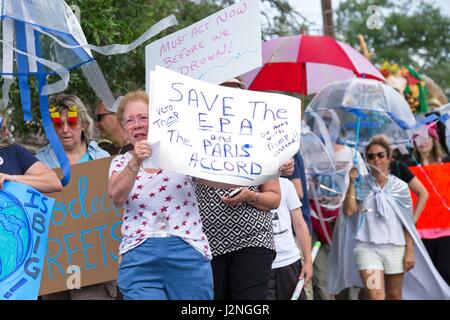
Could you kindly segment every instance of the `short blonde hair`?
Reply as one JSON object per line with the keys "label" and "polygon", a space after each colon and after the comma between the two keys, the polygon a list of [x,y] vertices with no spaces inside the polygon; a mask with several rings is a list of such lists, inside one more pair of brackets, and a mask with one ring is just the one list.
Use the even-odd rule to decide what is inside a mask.
{"label": "short blonde hair", "polygon": [[123,126],[123,114],[127,106],[130,102],[139,101],[141,101],[148,105],[149,103],[149,98],[146,92],[142,90],[135,90],[137,91],[132,91],[125,95],[123,99],[121,101],[118,107],[117,112],[117,116],[120,124]]}
{"label": "short blonde hair", "polygon": [[68,110],[70,106],[74,106],[78,109],[77,115],[82,127],[82,141],[86,141],[88,142],[95,140],[98,135],[98,131],[97,130],[90,112],[83,103],[80,98],[75,95],[63,94],[50,98],[50,106],[56,106],[56,111],[60,112],[65,109]]}

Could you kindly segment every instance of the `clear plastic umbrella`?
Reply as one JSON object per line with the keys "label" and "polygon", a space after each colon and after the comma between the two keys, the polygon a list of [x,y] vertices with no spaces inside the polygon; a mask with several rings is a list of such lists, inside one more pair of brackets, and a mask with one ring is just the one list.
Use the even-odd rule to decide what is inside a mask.
{"label": "clear plastic umbrella", "polygon": [[331,83],[318,92],[305,111],[305,121],[315,134],[323,138],[328,150],[332,150],[332,143],[336,142],[352,146],[363,148],[375,134],[387,134],[395,147],[401,147],[407,144],[411,138],[412,130],[417,126],[416,121],[405,99],[395,90],[378,81],[359,78]]}

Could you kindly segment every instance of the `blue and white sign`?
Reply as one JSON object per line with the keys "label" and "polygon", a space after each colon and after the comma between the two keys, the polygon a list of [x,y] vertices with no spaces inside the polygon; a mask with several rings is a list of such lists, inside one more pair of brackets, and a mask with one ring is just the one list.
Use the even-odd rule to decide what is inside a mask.
{"label": "blue and white sign", "polygon": [[0,300],[24,300],[37,299],[39,291],[44,260],[46,254],[48,231],[54,200],[24,184],[6,181],[0,192]]}
{"label": "blue and white sign", "polygon": [[278,168],[299,151],[300,143],[301,109],[301,101],[293,97],[280,94],[257,92],[219,86],[187,77],[165,68],[158,67],[151,77],[149,142],[153,144],[160,141],[159,154],[159,164],[166,169],[197,177],[215,181],[240,185],[258,185],[278,175]]}

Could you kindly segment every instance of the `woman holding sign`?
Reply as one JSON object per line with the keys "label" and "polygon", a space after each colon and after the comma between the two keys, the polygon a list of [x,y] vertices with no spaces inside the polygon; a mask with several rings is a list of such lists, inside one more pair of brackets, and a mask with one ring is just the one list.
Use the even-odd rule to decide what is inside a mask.
{"label": "woman holding sign", "polygon": [[118,281],[119,287],[125,299],[141,300],[146,299],[170,300],[175,299],[204,300],[213,298],[213,287],[211,265],[211,253],[207,239],[203,231],[192,177],[157,168],[142,168],[143,161],[152,155],[152,151],[146,140],[148,133],[149,122],[148,97],[144,91],[135,91],[127,94],[120,103],[117,114],[129,140],[134,145],[134,149],[113,159],[110,167],[108,191],[116,206],[125,209],[122,228],[123,237],[119,250],[122,260],[120,264]]}
{"label": "woman holding sign", "polygon": [[[418,232],[436,268],[444,279],[450,286],[450,228],[434,228],[432,229],[420,229]],[[437,164],[445,162],[450,162],[450,157],[445,155],[439,141],[439,137],[437,131],[436,123],[431,123],[426,126],[419,132],[413,135],[414,145],[414,156],[416,161],[411,161],[409,164],[413,166],[418,165],[426,165]],[[448,212],[440,212],[440,214],[448,214]]]}
{"label": "woman holding sign", "polygon": [[[73,95],[62,94],[51,98],[49,109],[52,123],[71,165],[107,157],[110,155],[107,152],[100,148],[95,141],[95,129],[94,122],[87,108],[77,96]],[[59,292],[43,296],[44,300],[112,300],[116,297],[117,287],[115,280],[107,282],[91,285],[76,289]],[[37,153],[36,157],[51,168],[59,168],[59,163],[55,153],[50,144]]]}
{"label": "woman holding sign", "polygon": [[0,188],[3,188],[4,181],[10,181],[23,183],[35,188],[41,192],[51,193],[52,192],[58,192],[62,190],[62,186],[55,172],[51,170],[44,164],[40,161],[30,152],[20,145],[14,144],[9,144],[9,131],[6,126],[6,122],[1,115],[0,118]]}
{"label": "woman holding sign", "polygon": [[[196,193],[199,203],[204,228],[210,242],[213,257],[212,264],[214,280],[214,291],[215,299],[221,300],[226,299],[240,300],[247,299],[256,299],[263,300],[267,299],[269,291],[269,283],[272,270],[272,263],[276,256],[272,223],[271,210],[279,207],[281,199],[279,179],[271,180],[259,186],[247,187],[242,187],[200,179],[197,179]],[[222,84],[224,86],[235,88],[245,89],[245,86],[237,77]],[[293,162],[291,161],[282,167],[284,174],[289,175],[293,173]]]}

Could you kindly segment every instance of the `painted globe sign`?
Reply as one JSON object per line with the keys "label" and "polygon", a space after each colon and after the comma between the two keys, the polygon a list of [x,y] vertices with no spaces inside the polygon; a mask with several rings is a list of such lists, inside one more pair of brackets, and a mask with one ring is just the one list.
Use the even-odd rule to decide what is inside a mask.
{"label": "painted globe sign", "polygon": [[3,282],[22,266],[26,260],[29,254],[32,240],[31,233],[31,226],[25,211],[14,196],[8,192],[0,189],[0,282]]}

